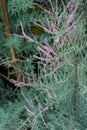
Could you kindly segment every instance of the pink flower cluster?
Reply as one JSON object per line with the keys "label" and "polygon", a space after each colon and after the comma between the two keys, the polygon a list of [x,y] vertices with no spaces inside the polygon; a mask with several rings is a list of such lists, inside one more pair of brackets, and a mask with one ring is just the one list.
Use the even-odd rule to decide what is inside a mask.
{"label": "pink flower cluster", "polygon": [[[67,21],[65,31],[64,33],[68,34],[68,37],[70,37],[72,35],[76,28],[76,23],[74,19],[75,14],[78,8],[78,2],[77,4],[75,0],[71,0],[66,7],[69,12],[68,20]],[[61,42],[60,44],[60,48],[62,48],[65,43],[70,41],[67,39],[67,37],[64,36],[64,37]]]}
{"label": "pink flower cluster", "polygon": [[[53,34],[54,38],[53,47],[49,45],[47,38],[45,38],[44,43],[43,45],[39,46],[37,47],[39,48],[37,48],[41,55],[41,56],[34,55],[33,57],[40,60],[41,62],[42,60],[44,64],[44,68],[45,67],[51,70],[57,70],[62,64],[63,66],[63,62],[61,61],[61,57],[58,56],[57,52],[55,52],[54,47],[56,47],[58,42],[58,48],[62,48],[63,47],[65,43],[71,42],[70,39],[70,38],[74,32],[76,28],[76,22],[74,18],[76,12],[78,7],[78,2],[77,4],[75,0],[71,0],[66,7],[66,8],[68,11],[69,12],[67,22],[66,20],[66,25],[62,32],[61,31],[62,26],[58,26],[61,24],[61,20],[58,20],[63,18],[55,19],[55,17],[54,18],[56,21],[57,24],[55,24],[55,21],[52,21],[46,16],[47,25],[45,26],[40,23],[36,23],[36,25],[44,29],[45,32],[52,36]],[[24,38],[30,41],[31,42],[35,42],[36,44],[36,41],[25,33],[24,30],[22,23],[21,21],[20,23],[22,31],[22,36],[20,35],[16,35],[16,36]],[[67,59],[67,64],[71,65],[72,66],[73,66],[71,62],[68,60]],[[50,16],[51,14],[53,18],[53,16],[52,11],[51,13],[50,11]],[[60,36],[60,32],[61,34],[62,33],[62,36]],[[61,43],[59,39],[61,38]],[[18,85],[20,84],[15,83]],[[32,84],[28,84],[31,85],[32,87]],[[61,15],[60,17],[62,17]]]}
{"label": "pink flower cluster", "polygon": [[55,65],[60,63],[59,59],[60,61],[60,59],[57,55],[57,54],[54,50],[49,44],[47,38],[45,38],[44,43],[44,45],[40,46],[38,46],[38,49],[40,53],[43,53],[44,57],[45,58],[41,57],[37,56],[38,55],[34,55],[34,58],[36,58],[42,61],[44,61],[44,66],[47,67],[50,63],[54,62],[55,63],[54,67]]}

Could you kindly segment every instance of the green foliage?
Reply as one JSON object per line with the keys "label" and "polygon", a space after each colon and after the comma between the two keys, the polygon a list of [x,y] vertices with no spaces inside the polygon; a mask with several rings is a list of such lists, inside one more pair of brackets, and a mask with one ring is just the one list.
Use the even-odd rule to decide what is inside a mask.
{"label": "green foliage", "polygon": [[14,37],[8,37],[10,38],[6,39],[6,42],[4,44],[5,48],[9,48],[8,49],[11,47],[15,49],[14,50],[18,53],[19,51],[19,54],[21,50],[21,46],[23,43],[22,39],[21,39]]}
{"label": "green foliage", "polygon": [[22,0],[12,0],[14,1],[8,0],[8,10],[11,16],[12,15],[19,15],[24,12],[25,12],[29,9],[32,8],[34,3],[33,0],[24,0],[26,1]]}
{"label": "green foliage", "polygon": [[[20,118],[20,114],[24,109],[23,105],[21,101],[20,102],[17,100],[17,96],[14,103],[10,101],[6,101],[8,102],[6,104],[4,100],[6,100],[6,98],[3,99],[3,102],[4,106],[2,107],[0,107],[0,119],[1,117],[0,124],[0,129],[3,130],[3,129],[8,130],[15,130],[19,129],[19,128],[22,124],[24,120],[25,119]],[[21,129],[19,130],[21,130],[25,129],[21,127]],[[26,111],[25,112],[26,114]]]}
{"label": "green foliage", "polygon": [[[1,97],[0,102],[0,130],[30,130],[28,129],[35,130],[87,130],[87,70],[87,50],[86,52],[87,46],[87,38],[85,30],[86,19],[78,19],[80,9],[78,9],[78,13],[75,17],[75,20],[78,20],[76,30],[73,34],[68,36],[68,32],[64,33],[66,27],[68,16],[68,12],[66,9],[63,0],[62,2],[64,10],[59,8],[55,7],[55,3],[52,1],[48,2],[49,10],[44,14],[44,3],[40,13],[36,13],[39,12],[35,5],[38,7],[42,6],[37,4],[32,0],[8,0],[7,3],[9,17],[10,25],[12,32],[17,34],[20,36],[16,37],[13,33],[10,37],[6,38],[2,16],[0,14],[0,65],[6,66],[9,69],[11,66],[13,71],[13,63],[9,52],[9,48],[12,47],[15,49],[16,57],[20,57],[17,61],[20,71],[23,76],[23,88],[17,88],[18,90],[14,91],[14,87],[17,87],[16,80],[14,83],[15,86],[11,85],[7,85],[3,81],[4,79],[0,78],[0,93]],[[46,69],[44,65],[45,61],[41,61],[37,59],[34,59],[33,55],[38,55],[45,59],[45,54],[37,50],[37,47],[40,46],[45,45],[46,39],[47,39],[49,45],[55,52],[60,59],[61,60],[56,62],[52,61],[52,62],[48,64]],[[33,28],[38,26],[36,23],[40,23],[40,25],[44,28],[40,28],[43,30],[49,26],[53,34],[49,34],[48,32],[44,31],[38,35],[37,34],[38,28]],[[29,36],[34,39],[34,42],[29,41],[25,38],[23,38],[20,24],[20,20],[22,22],[25,33]],[[59,46],[64,36],[68,37],[69,39],[61,48]],[[56,66],[60,62],[64,63],[55,71]],[[28,86],[29,83],[36,85],[33,87]],[[55,46],[53,44],[55,39],[57,43]],[[39,65],[36,69],[36,62]],[[9,78],[8,81],[15,81],[13,80]],[[50,55],[54,58],[55,58],[55,55]],[[38,75],[36,77],[38,71],[40,71]],[[71,29],[74,26],[70,25]],[[81,1],[77,1],[81,4]],[[56,30],[59,30],[57,34]],[[22,84],[19,81],[18,84]],[[47,24],[49,20],[49,25]],[[45,53],[47,51],[44,49]]]}

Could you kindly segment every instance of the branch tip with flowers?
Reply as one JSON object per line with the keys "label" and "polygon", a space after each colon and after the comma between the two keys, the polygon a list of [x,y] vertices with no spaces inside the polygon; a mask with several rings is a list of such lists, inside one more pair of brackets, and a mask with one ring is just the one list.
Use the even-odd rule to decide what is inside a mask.
{"label": "branch tip with flowers", "polygon": [[[45,68],[49,70],[54,72],[56,71],[62,66],[66,64],[67,64],[73,67],[73,63],[70,62],[68,58],[63,59],[62,57],[58,56],[58,52],[55,49],[55,44],[58,49],[64,48],[63,47],[64,45],[69,43],[72,44],[72,42],[70,38],[72,37],[76,29],[76,24],[77,26],[78,18],[76,21],[75,16],[76,12],[78,8],[78,4],[75,0],[71,0],[67,5],[66,7],[66,11],[68,11],[68,15],[67,18],[68,18],[65,22],[66,24],[62,30],[62,27],[58,25],[61,24],[61,20],[60,19],[56,19],[54,15],[53,15],[51,11],[50,13],[51,17],[57,20],[56,24],[51,20],[46,15],[47,12],[45,12],[45,14],[46,18],[45,16],[47,22],[46,25],[41,23],[34,23],[38,26],[44,29],[44,31],[50,35],[50,36],[54,36],[53,42],[53,46],[52,44],[51,46],[47,38],[44,39],[44,44],[42,45],[39,44],[39,46],[37,48],[39,52],[40,56],[36,55],[34,55],[32,56],[42,62]],[[28,40],[31,42],[35,42],[34,38],[33,38],[29,36],[25,33],[23,25],[21,21],[20,22],[21,29],[22,31],[22,35],[13,34],[16,36],[27,39]],[[30,85],[31,86],[33,85],[31,84],[26,85],[28,84],[26,84],[21,83],[21,87],[23,85],[25,84],[26,86]],[[20,86],[16,81],[15,84]],[[62,33],[62,36],[60,36],[60,33]],[[62,19],[62,18],[60,15],[59,17]],[[59,36],[57,35],[59,34]],[[64,61],[65,59],[65,63]],[[57,37],[58,36],[58,39]]]}

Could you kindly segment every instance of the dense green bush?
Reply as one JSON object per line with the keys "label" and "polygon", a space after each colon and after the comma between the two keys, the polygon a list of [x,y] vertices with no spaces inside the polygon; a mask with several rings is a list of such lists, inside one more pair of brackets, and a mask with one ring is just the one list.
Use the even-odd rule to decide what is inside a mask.
{"label": "dense green bush", "polygon": [[[44,0],[36,2],[32,0],[7,0],[6,3],[11,31],[12,32],[9,37],[5,37],[6,33],[5,31],[2,12],[0,10],[0,68],[5,68],[6,72],[3,73],[0,69],[0,93],[1,97],[0,102],[0,130],[87,130],[87,68],[86,66],[87,62],[87,46],[86,42],[87,42],[86,24],[85,9],[85,5],[82,0],[76,2],[75,0],[67,1],[66,2],[62,0],[60,1],[55,0],[55,2],[51,0],[44,2]],[[22,80],[20,82],[16,80],[14,65],[9,50],[11,47],[14,49],[16,56],[16,63],[21,75]]]}

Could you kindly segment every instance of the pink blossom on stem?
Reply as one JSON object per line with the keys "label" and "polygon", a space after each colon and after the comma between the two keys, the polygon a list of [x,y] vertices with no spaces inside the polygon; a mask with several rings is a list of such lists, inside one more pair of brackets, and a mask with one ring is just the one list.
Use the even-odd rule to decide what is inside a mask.
{"label": "pink blossom on stem", "polygon": [[46,64],[47,64],[51,62],[51,57],[49,53],[48,52],[48,56],[47,54],[45,60]]}
{"label": "pink blossom on stem", "polygon": [[47,37],[46,39],[45,37],[44,41],[45,45],[49,46],[50,47]]}
{"label": "pink blossom on stem", "polygon": [[60,58],[58,57],[54,57],[54,61],[58,62]]}
{"label": "pink blossom on stem", "polygon": [[51,23],[47,18],[47,23],[49,30],[52,30]]}
{"label": "pink blossom on stem", "polygon": [[58,38],[54,38],[54,43],[52,44],[56,45],[58,45],[56,44],[60,41],[59,40]]}
{"label": "pink blossom on stem", "polygon": [[76,1],[74,0],[70,0],[70,2],[68,3],[66,7],[69,11],[70,12],[74,11],[73,10],[73,3],[75,7]]}
{"label": "pink blossom on stem", "polygon": [[[60,58],[59,58],[54,50],[49,44],[47,38],[45,38],[44,42],[45,40],[45,45],[43,45],[38,47],[38,50],[44,54],[44,58],[42,57],[41,57],[34,55],[34,58],[36,58],[40,60],[45,62],[44,64],[44,68],[45,67],[50,69],[50,67],[53,68],[50,66],[49,68],[48,65],[49,63],[54,62],[54,64],[59,64],[59,62],[58,62]],[[54,69],[55,69],[55,68],[54,67]]]}
{"label": "pink blossom on stem", "polygon": [[75,31],[76,27],[76,25],[73,25],[72,29],[70,30],[68,34],[70,35]]}
{"label": "pink blossom on stem", "polygon": [[47,46],[43,45],[42,48],[46,50],[46,51],[55,55],[56,55],[56,54],[53,49],[49,46]]}
{"label": "pink blossom on stem", "polygon": [[42,52],[46,55],[47,55],[47,51],[43,50],[39,45],[38,50]]}
{"label": "pink blossom on stem", "polygon": [[60,44],[60,48],[62,48],[65,42],[67,42],[67,38],[65,37],[64,37],[61,42]]}
{"label": "pink blossom on stem", "polygon": [[74,18],[74,16],[78,7],[78,4],[76,4],[76,6],[74,10],[73,10],[69,16],[67,23],[68,26],[71,22],[72,24],[72,22]]}

